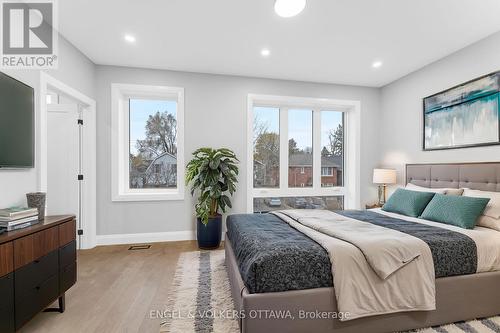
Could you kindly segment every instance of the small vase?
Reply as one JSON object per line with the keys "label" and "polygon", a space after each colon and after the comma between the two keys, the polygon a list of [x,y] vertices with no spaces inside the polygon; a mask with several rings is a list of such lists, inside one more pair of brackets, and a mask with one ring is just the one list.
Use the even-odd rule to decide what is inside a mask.
{"label": "small vase", "polygon": [[28,206],[30,208],[37,208],[38,210],[38,218],[40,221],[44,220],[45,215],[45,211],[46,193],[42,192],[36,192],[32,193],[28,193],[26,194]]}

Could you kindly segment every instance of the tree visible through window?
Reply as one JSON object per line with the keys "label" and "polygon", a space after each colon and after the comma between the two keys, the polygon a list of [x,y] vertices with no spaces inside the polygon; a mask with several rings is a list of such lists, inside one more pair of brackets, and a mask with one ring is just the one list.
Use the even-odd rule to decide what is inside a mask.
{"label": "tree visible through window", "polygon": [[177,102],[168,100],[129,99],[129,184],[130,188],[177,188],[177,121],[176,117],[177,109]]}
{"label": "tree visible through window", "polygon": [[279,109],[267,107],[254,107],[253,136],[253,150],[254,156],[253,160],[254,180],[254,188],[275,188],[279,187],[280,146],[279,127]]}
{"label": "tree visible through window", "polygon": [[332,111],[321,111],[321,144],[322,148],[321,153],[321,187],[343,186],[344,184],[343,172],[344,158],[344,115],[342,112]]}

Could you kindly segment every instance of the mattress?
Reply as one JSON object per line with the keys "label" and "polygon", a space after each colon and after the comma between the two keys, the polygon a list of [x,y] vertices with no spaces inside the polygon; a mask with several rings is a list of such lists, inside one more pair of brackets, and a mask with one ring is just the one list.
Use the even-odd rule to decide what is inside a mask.
{"label": "mattress", "polygon": [[[317,243],[272,214],[241,214],[229,216],[227,220],[227,235],[233,245],[241,276],[250,293],[259,293],[327,287],[332,286],[331,264],[327,252]],[[379,209],[370,211],[350,211],[340,212],[354,218],[389,227],[394,224],[396,230],[409,233],[426,241],[432,251],[435,266],[436,278],[480,272],[500,270],[500,232],[490,229],[478,227],[473,230],[467,230],[456,227],[382,211]],[[404,224],[412,225],[419,223],[408,230],[401,229]]]}

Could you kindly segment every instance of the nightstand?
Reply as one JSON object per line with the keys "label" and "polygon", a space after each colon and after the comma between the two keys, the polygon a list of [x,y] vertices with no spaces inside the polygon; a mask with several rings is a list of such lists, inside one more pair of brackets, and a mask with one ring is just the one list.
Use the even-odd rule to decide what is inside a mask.
{"label": "nightstand", "polygon": [[373,204],[369,204],[365,205],[365,209],[369,209],[380,208],[384,205],[381,205],[377,203]]}

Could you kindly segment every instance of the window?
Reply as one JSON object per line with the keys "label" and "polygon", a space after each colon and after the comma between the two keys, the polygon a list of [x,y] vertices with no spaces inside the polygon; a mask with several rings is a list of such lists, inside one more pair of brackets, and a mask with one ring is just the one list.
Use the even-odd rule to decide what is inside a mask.
{"label": "window", "polygon": [[180,200],[184,198],[184,175],[183,162],[183,88],[134,85],[112,84],[112,92],[113,114],[112,118],[113,136],[112,160],[113,176],[112,192],[114,201]]}
{"label": "window", "polygon": [[[322,177],[321,182],[321,187],[343,186],[343,175],[344,153],[344,112],[332,111],[321,111],[321,173]],[[333,177],[333,179],[323,178],[324,177]]]}
{"label": "window", "polygon": [[279,119],[279,108],[254,107],[253,116],[253,174],[254,172],[253,184],[254,188],[275,188],[279,187],[280,146]]}
{"label": "window", "polygon": [[[333,172],[334,168],[332,167],[322,167],[321,170],[321,176],[324,177],[333,176]],[[326,180],[324,183],[322,179],[322,187],[325,182],[326,184]]]}
{"label": "window", "polygon": [[258,95],[250,94],[248,106],[249,161],[253,161],[253,172],[249,172],[249,184],[254,184],[249,190],[247,211],[266,212],[276,207],[287,208],[324,208],[333,210],[359,207],[359,195],[357,188],[359,181],[359,168],[357,164],[359,148],[359,118],[360,104],[356,101],[349,101]]}
{"label": "window", "polygon": [[333,211],[343,209],[343,196],[327,196],[325,197],[284,197],[262,198],[253,198],[253,212],[258,213],[266,213],[271,211],[287,209],[325,209]]}
{"label": "window", "polygon": [[313,187],[313,182],[313,127],[312,110],[300,109],[288,109],[288,187]]}

